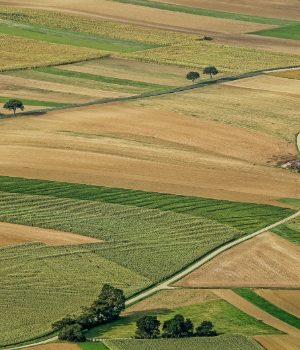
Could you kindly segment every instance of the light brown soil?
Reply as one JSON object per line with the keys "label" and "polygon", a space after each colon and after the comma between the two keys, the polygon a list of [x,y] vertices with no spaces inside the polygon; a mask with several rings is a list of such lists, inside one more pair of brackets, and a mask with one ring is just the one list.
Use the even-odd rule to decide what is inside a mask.
{"label": "light brown soil", "polygon": [[268,75],[260,75],[262,76],[253,77],[231,82],[226,83],[223,85],[245,88],[249,89],[262,90],[276,92],[293,95],[300,96],[300,81],[295,79],[295,80]]}
{"label": "light brown soil", "polygon": [[[50,82],[44,81],[40,81],[13,76],[4,75],[0,75],[0,82],[1,86],[0,91],[0,95],[3,94],[7,95],[9,90],[16,86],[17,87],[25,87],[30,88],[47,90],[51,93],[55,92],[57,96],[60,93],[67,93],[78,94],[82,96],[97,98],[117,97],[122,96],[128,96],[129,94],[118,92],[99,90],[89,88]],[[22,90],[17,91],[20,95]],[[31,98],[28,94],[26,98]],[[44,97],[47,98],[47,95]]]}
{"label": "light brown soil", "polygon": [[221,298],[253,317],[264,322],[265,323],[283,332],[300,340],[300,331],[296,328],[278,319],[259,308],[254,305],[231,290],[229,289],[218,289],[213,292]]}
{"label": "light brown soil", "polygon": [[109,57],[78,64],[65,65],[60,67],[60,68],[69,70],[106,76],[139,81],[158,84],[176,86],[181,86],[187,84],[186,75],[190,68],[185,68],[171,65],[157,64],[134,60],[110,57]]}
{"label": "light brown soil", "polygon": [[256,336],[253,338],[267,350],[299,350],[299,338],[293,337],[289,335],[259,335],[261,336]]}
{"label": "light brown soil", "polygon": [[256,289],[255,292],[272,303],[285,310],[289,313],[296,315],[294,316],[300,317],[300,290],[278,290]]}
{"label": "light brown soil", "polygon": [[0,5],[21,6],[44,9],[54,9],[60,11],[110,19],[130,23],[153,27],[182,31],[202,33],[208,30],[207,28],[213,28],[213,31],[219,33],[244,33],[272,27],[268,25],[209,17],[193,15],[176,12],[170,12],[167,16],[165,10],[156,9],[152,8],[112,2],[104,0],[82,0],[74,2],[73,0],[45,0],[42,2],[39,0],[14,0],[6,1],[0,0]]}
{"label": "light brown soil", "polygon": [[300,264],[299,259],[300,247],[293,244],[270,232],[267,232],[241,244],[221,254],[200,268],[176,283],[177,286],[200,287],[267,287],[290,288],[300,288]]}
{"label": "light brown soil", "polygon": [[296,20],[300,20],[300,5],[299,1],[295,0],[250,0],[204,0],[157,0],[159,1],[183,5],[221,11],[230,12],[253,15],[271,17],[280,18],[280,19],[284,18]]}
{"label": "light brown soil", "polygon": [[15,224],[4,223],[0,223],[0,246],[8,245],[12,245],[29,242],[42,242],[52,246],[61,245],[71,245],[101,242],[101,241],[90,237],[59,231],[44,229],[28,226],[19,225]]}
{"label": "light brown soil", "polygon": [[256,202],[274,203],[277,198],[286,197],[300,197],[300,179],[298,175],[287,171],[269,166],[272,158],[289,157],[294,151],[295,146],[266,135],[244,129],[171,113],[136,107],[128,103],[93,106],[76,109],[51,112],[41,118],[29,117],[2,120],[0,132],[0,174],[6,175],[97,184],[110,186],[141,189],[152,191]]}
{"label": "light brown soil", "polygon": [[168,309],[172,309],[207,302],[207,301],[219,299],[211,290],[193,289],[172,289],[168,290],[163,290],[145,299],[140,302],[133,305],[125,309],[124,316],[135,312],[141,311]]}
{"label": "light brown soil", "polygon": [[32,350],[80,350],[80,348],[77,344],[65,343],[49,343],[51,344],[37,345],[39,346],[29,347],[25,349]]}

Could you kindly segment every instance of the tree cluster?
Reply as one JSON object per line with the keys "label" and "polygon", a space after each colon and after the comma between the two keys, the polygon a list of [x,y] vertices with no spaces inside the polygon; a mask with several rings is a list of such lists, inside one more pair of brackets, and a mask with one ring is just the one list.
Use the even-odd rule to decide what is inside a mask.
{"label": "tree cluster", "polygon": [[52,326],[53,330],[58,332],[58,336],[59,340],[66,340],[76,342],[81,342],[86,340],[83,331],[90,329],[96,326],[116,320],[119,316],[121,312],[125,307],[125,297],[123,291],[107,284],[105,284],[102,289],[97,299],[92,304],[90,307],[84,308],[79,316],[68,316],[56,322]]}
{"label": "tree cluster", "polygon": [[193,322],[189,319],[185,319],[182,315],[178,314],[171,319],[164,322],[162,329],[162,333],[160,333],[160,327],[161,323],[156,316],[147,315],[140,318],[136,323],[136,331],[135,338],[140,339],[153,339],[161,337],[164,338],[181,338],[198,336],[199,337],[208,337],[217,336],[218,334],[214,329],[214,327],[211,321],[203,321],[194,331],[194,326]]}
{"label": "tree cluster", "polygon": [[[208,66],[203,69],[203,74],[211,75],[210,76],[212,80],[213,76],[218,74],[219,72],[217,68],[213,66]],[[194,84],[196,80],[200,79],[200,73],[196,71],[189,71],[191,72],[187,73],[186,78],[187,80],[191,80]]]}

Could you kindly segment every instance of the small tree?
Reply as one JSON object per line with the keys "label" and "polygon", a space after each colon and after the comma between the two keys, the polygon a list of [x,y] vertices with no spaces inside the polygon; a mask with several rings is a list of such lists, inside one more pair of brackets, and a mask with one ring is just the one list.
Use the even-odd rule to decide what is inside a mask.
{"label": "small tree", "polygon": [[200,74],[197,72],[192,71],[190,72],[186,75],[186,79],[189,80],[190,80],[194,83],[196,80],[200,78]]}
{"label": "small tree", "polygon": [[164,322],[163,327],[163,332],[162,337],[167,338],[178,338],[189,337],[193,336],[193,329],[194,327],[192,322],[189,318],[185,320],[183,316],[178,314],[174,318]]}
{"label": "small tree", "polygon": [[135,337],[138,339],[153,339],[157,338],[160,334],[159,325],[160,327],[160,322],[157,318],[156,316],[146,316],[148,315],[141,317],[136,323],[137,328]]}
{"label": "small tree", "polygon": [[12,99],[8,101],[4,104],[4,106],[3,107],[8,110],[13,110],[15,116],[16,113],[16,110],[19,109],[23,111],[24,110],[24,106],[22,102],[22,101],[17,100],[13,99]]}
{"label": "small tree", "polygon": [[86,338],[82,331],[82,329],[80,325],[76,323],[77,324],[68,325],[63,328],[59,331],[58,338],[60,340],[62,340],[74,342],[82,342],[86,341]]}
{"label": "small tree", "polygon": [[215,74],[216,76],[219,72],[216,67],[212,66],[207,66],[209,67],[205,67],[203,70],[204,75],[205,74],[209,74],[211,78],[212,79]]}
{"label": "small tree", "polygon": [[195,335],[201,337],[209,337],[216,336],[219,334],[212,328],[214,328],[213,323],[210,321],[204,321],[196,328],[195,333]]}

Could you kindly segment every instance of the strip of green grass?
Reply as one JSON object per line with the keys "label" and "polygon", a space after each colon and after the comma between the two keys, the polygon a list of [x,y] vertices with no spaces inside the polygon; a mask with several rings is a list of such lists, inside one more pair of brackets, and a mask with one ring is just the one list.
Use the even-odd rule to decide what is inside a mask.
{"label": "strip of green grass", "polygon": [[68,77],[73,78],[77,78],[90,80],[102,82],[111,84],[131,86],[141,88],[146,88],[150,90],[170,89],[174,87],[143,82],[117,78],[97,75],[86,73],[55,68],[53,67],[44,67],[35,69],[40,72],[56,75]]}
{"label": "strip of green grass", "polygon": [[300,231],[290,228],[285,225],[281,225],[271,230],[275,233],[295,244],[300,245]]}
{"label": "strip of green grass", "polygon": [[251,33],[254,34],[264,36],[281,38],[297,40],[300,40],[300,24],[293,24],[295,25],[282,26],[284,27],[269,29],[255,32]]}
{"label": "strip of green grass", "polygon": [[[20,100],[22,101],[26,109],[26,105],[32,106],[36,106],[53,107],[65,107],[69,105],[68,103],[63,103],[48,101],[41,101],[37,100],[25,99],[21,98]],[[1,97],[0,95],[0,103],[4,103],[13,98],[14,97]]]}
{"label": "strip of green grass", "polygon": [[288,198],[283,198],[279,200],[284,203],[290,204],[300,209],[300,199]]}
{"label": "strip of green grass", "polygon": [[85,350],[109,350],[109,349],[104,343],[100,342],[87,342],[83,343],[80,343],[78,344],[80,348],[80,349]]}
{"label": "strip of green grass", "polygon": [[298,22],[293,21],[281,19],[266,17],[243,14],[233,13],[214,10],[205,9],[196,7],[185,6],[173,4],[159,2],[148,0],[111,0],[116,2],[125,3],[142,6],[160,9],[176,12],[180,12],[197,15],[213,17],[251,22],[257,23],[279,25],[284,25],[296,23]]}
{"label": "strip of green grass", "polygon": [[247,288],[238,288],[234,289],[234,291],[241,296],[258,307],[284,322],[289,324],[299,329],[300,327],[300,319],[297,317],[283,310],[276,306],[257,294],[252,290]]}
{"label": "strip of green grass", "polygon": [[77,199],[126,205],[152,209],[158,209],[162,211],[171,211],[188,215],[205,217],[217,221],[235,228],[244,233],[250,233],[267,226],[288,216],[294,213],[292,209],[260,204],[234,202],[196,197],[157,193],[126,189],[104,187],[80,184],[75,184],[42,180],[37,180],[9,177],[0,177],[0,191],[36,195],[45,195],[60,198],[64,198]]}
{"label": "strip of green grass", "polygon": [[142,42],[129,41],[101,36],[90,35],[82,33],[72,32],[64,30],[52,29],[39,26],[32,26],[17,24],[0,22],[0,33],[41,41],[60,44],[89,48],[102,50],[116,52],[132,52],[157,47],[159,45],[140,43]]}

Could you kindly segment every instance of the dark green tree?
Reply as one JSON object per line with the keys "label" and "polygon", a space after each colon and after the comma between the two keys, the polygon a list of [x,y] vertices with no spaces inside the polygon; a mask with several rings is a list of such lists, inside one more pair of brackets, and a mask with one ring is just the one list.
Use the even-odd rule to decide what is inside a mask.
{"label": "dark green tree", "polygon": [[189,318],[185,320],[183,316],[178,314],[174,316],[174,318],[164,322],[163,327],[163,332],[162,337],[167,338],[178,338],[189,337],[193,336],[193,329],[194,327],[192,322]]}
{"label": "dark green tree", "polygon": [[205,67],[203,70],[203,73],[206,74],[210,75],[210,76],[212,80],[213,76],[218,74],[219,72],[216,67],[212,66],[207,66],[209,67]]}
{"label": "dark green tree", "polygon": [[73,342],[82,342],[86,341],[86,338],[82,331],[82,327],[79,324],[75,323],[76,324],[68,325],[66,326],[61,329],[58,334],[58,339],[61,340]]}
{"label": "dark green tree", "polygon": [[190,72],[186,75],[186,79],[189,80],[193,81],[193,83],[198,79],[200,78],[200,74],[197,72],[192,71]]}
{"label": "dark green tree", "polygon": [[210,321],[204,321],[196,328],[195,333],[195,335],[201,337],[208,337],[217,336],[218,334],[214,329],[213,323]]}
{"label": "dark green tree", "polygon": [[160,333],[160,328],[159,330],[160,322],[156,316],[146,316],[148,315],[141,317],[136,323],[137,328],[136,330],[135,337],[138,339],[154,339],[159,337]]}
{"label": "dark green tree", "polygon": [[77,323],[76,318],[73,316],[67,315],[67,316],[60,320],[52,324],[52,329],[55,331],[57,331],[69,325],[73,325],[73,324]]}
{"label": "dark green tree", "polygon": [[24,110],[24,106],[22,102],[22,101],[17,100],[13,99],[11,99],[4,104],[3,108],[7,109],[8,110],[13,110],[15,116],[16,112],[16,110],[19,109],[22,111]]}

